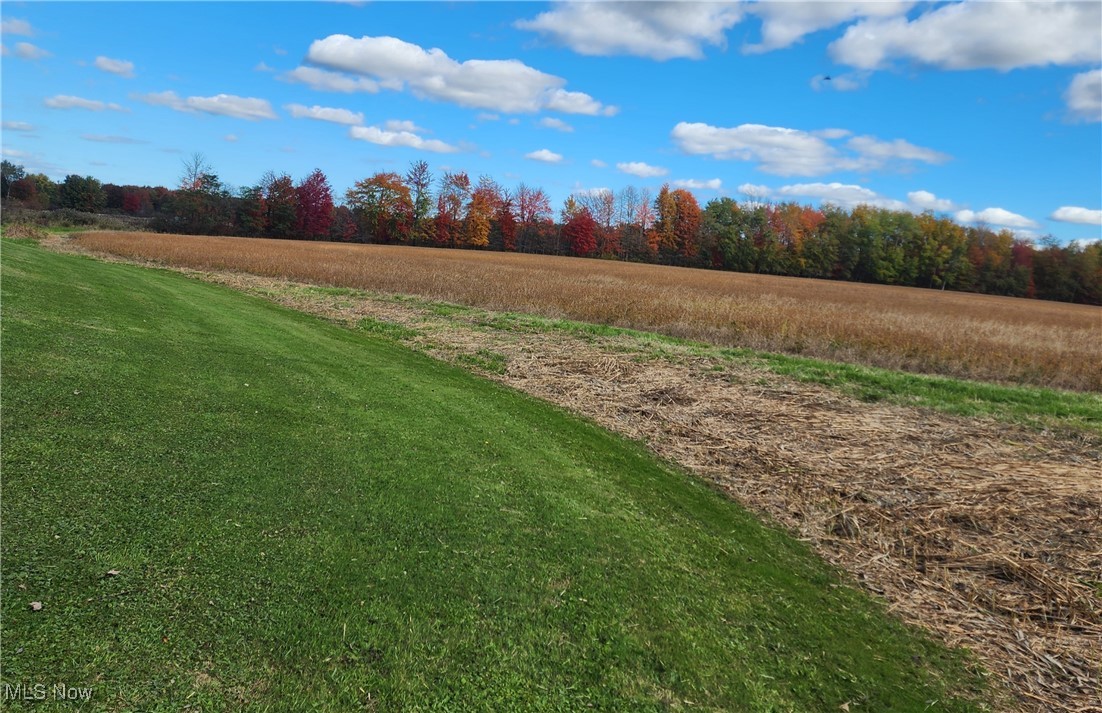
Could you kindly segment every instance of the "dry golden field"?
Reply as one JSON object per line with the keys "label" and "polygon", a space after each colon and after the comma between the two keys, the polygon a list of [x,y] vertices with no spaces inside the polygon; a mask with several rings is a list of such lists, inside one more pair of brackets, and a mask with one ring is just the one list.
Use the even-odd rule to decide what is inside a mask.
{"label": "dry golden field", "polygon": [[92,251],[202,270],[229,270],[322,284],[409,295],[497,310],[524,312],[651,331],[729,346],[781,352],[925,373],[1088,391],[1102,391],[1102,310],[1098,307],[930,290],[733,273],[552,256],[387,246],[93,231],[76,238],[79,245]]}

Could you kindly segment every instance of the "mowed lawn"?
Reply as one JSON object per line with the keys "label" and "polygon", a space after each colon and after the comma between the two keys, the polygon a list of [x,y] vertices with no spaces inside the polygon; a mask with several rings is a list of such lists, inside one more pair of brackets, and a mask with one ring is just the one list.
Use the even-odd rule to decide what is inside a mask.
{"label": "mowed lawn", "polygon": [[[463,711],[691,710],[874,711],[974,710],[984,688],[962,657],[903,627],[788,536],[759,524],[741,508],[626,441],[559,410],[390,343],[172,273],[53,254],[31,244],[3,241],[2,683],[90,686],[94,693],[82,710]],[[8,701],[9,710],[45,710],[52,704]]]}

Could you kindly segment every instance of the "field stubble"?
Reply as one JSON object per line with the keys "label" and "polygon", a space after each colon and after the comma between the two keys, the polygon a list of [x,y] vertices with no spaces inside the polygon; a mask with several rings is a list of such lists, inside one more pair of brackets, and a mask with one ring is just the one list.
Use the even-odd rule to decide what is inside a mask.
{"label": "field stubble", "polygon": [[496,310],[516,311],[657,332],[719,345],[785,353],[944,376],[1085,391],[1102,392],[1102,309],[1088,306],[960,293],[547,256],[421,248],[130,233],[91,232],[80,236],[77,243],[87,250],[201,270],[229,270],[320,284],[410,295]]}

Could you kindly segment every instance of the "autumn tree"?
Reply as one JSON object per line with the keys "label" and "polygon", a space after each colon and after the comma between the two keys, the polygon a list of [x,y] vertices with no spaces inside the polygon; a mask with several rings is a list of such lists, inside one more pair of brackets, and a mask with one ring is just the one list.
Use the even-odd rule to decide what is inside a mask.
{"label": "autumn tree", "polygon": [[435,243],[442,246],[456,246],[462,239],[463,221],[471,191],[470,179],[465,172],[446,172],[442,178],[438,194],[435,221]]}
{"label": "autumn tree", "polygon": [[286,239],[297,237],[298,197],[293,181],[288,174],[277,174],[269,170],[262,177],[258,185],[264,198],[265,216],[265,236]]}
{"label": "autumn tree", "polygon": [[333,203],[330,185],[326,176],[320,169],[316,169],[296,187],[296,229],[303,238],[311,240],[323,240],[328,238],[329,230],[333,217]]}
{"label": "autumn tree", "polygon": [[398,174],[391,172],[381,172],[358,182],[346,192],[346,203],[356,216],[364,235],[369,241],[379,243],[408,242],[412,226],[414,208],[409,188]]}
{"label": "autumn tree", "polygon": [[531,187],[521,182],[517,187],[513,194],[517,224],[517,249],[523,252],[548,253],[557,251],[557,236],[552,224],[552,209],[550,199],[542,189]]}
{"label": "autumn tree", "polygon": [[462,244],[467,247],[484,248],[489,245],[493,217],[501,200],[501,188],[489,177],[483,176],[471,194],[467,207],[464,225]]}
{"label": "autumn tree", "polygon": [[[562,229],[563,235],[570,252],[574,255],[584,257],[595,255],[597,248],[596,232],[598,225],[588,208],[580,206],[575,202],[563,208],[564,224]],[[573,198],[568,198],[568,204],[572,202]]]}

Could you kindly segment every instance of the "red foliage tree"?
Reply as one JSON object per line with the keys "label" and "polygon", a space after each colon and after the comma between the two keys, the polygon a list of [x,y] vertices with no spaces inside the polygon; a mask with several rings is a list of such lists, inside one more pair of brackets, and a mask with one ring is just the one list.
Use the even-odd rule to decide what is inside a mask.
{"label": "red foliage tree", "polygon": [[333,203],[331,189],[326,176],[320,169],[316,169],[296,187],[297,202],[296,211],[296,229],[304,238],[312,240],[328,239],[333,216]]}
{"label": "red foliage tree", "polygon": [[572,254],[583,257],[593,255],[597,248],[596,234],[598,225],[588,208],[582,207],[573,211],[563,228],[563,234],[566,239]]}

